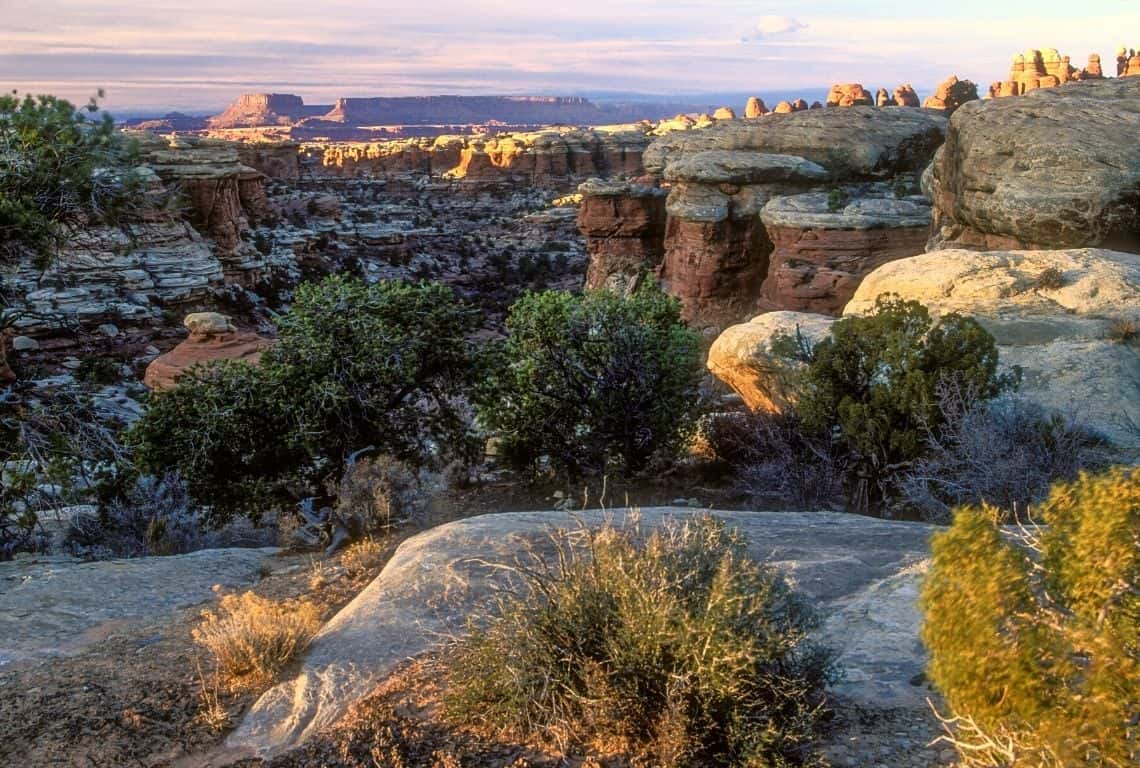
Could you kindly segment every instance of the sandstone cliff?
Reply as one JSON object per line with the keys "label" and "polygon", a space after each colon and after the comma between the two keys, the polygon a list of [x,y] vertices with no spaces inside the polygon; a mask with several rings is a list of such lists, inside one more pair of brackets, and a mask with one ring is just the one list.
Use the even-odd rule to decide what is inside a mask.
{"label": "sandstone cliff", "polygon": [[590,259],[585,287],[592,289],[607,287],[621,290],[633,287],[642,276],[657,271],[664,253],[665,207],[665,191],[655,187],[636,184],[591,180],[578,187],[582,197],[577,220],[579,231],[585,236]]}

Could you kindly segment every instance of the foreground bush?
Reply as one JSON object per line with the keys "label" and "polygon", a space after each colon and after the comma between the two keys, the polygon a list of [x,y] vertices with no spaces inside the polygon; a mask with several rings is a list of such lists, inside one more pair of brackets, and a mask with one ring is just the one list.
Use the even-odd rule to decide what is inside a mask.
{"label": "foreground bush", "polygon": [[790,339],[779,340],[774,348],[784,356],[802,356],[807,364],[793,382],[797,411],[807,431],[833,436],[850,459],[848,481],[853,505],[861,509],[874,508],[890,497],[899,472],[925,453],[930,433],[938,434],[946,422],[937,396],[939,388],[951,380],[975,402],[988,400],[1017,385],[1017,376],[998,374],[998,353],[994,339],[976,320],[951,313],[935,322],[921,303],[881,296],[869,315],[844,318],[833,325],[829,336],[807,351]]}
{"label": "foreground bush", "polygon": [[502,438],[504,455],[516,465],[537,469],[540,457],[547,457],[554,467],[572,476],[597,475],[610,470],[628,474],[642,471],[654,456],[674,454],[691,428],[702,370],[699,337],[680,320],[680,304],[651,283],[627,298],[610,291],[593,291],[579,296],[557,291],[527,294],[512,306],[507,322],[509,337],[501,349],[498,363],[488,371],[489,382],[482,392],[480,414],[487,426]]}
{"label": "foreground bush", "polygon": [[231,594],[223,596],[217,611],[204,610],[200,625],[191,632],[194,640],[210,652],[216,662],[219,679],[231,691],[260,689],[272,683],[280,671],[306,648],[321,626],[319,610],[308,602],[276,602],[247,591],[241,595]]}
{"label": "foreground bush", "polygon": [[933,539],[933,565],[922,589],[923,640],[930,654],[928,673],[958,718],[954,737],[966,765],[1135,766],[1140,755],[1137,714],[1140,710],[1140,473],[1119,469],[1099,477],[1084,475],[1074,484],[1058,485],[1038,511],[1045,526],[1018,537],[1001,531],[995,522],[999,513],[991,507],[958,509],[952,527]]}
{"label": "foreground bush", "polygon": [[539,737],[567,749],[582,748],[633,753],[657,765],[786,765],[805,758],[823,711],[823,690],[832,669],[829,653],[807,641],[816,619],[782,579],[747,557],[742,538],[709,515],[645,535],[634,526],[557,535],[558,565],[552,570],[537,565],[520,568],[528,589],[503,600],[495,617],[452,650],[447,662],[446,710],[451,718],[520,738]]}
{"label": "foreground bush", "polygon": [[413,285],[392,281],[371,285],[337,276],[298,289],[294,306],[279,322],[279,341],[264,353],[258,366],[229,362],[190,372],[174,389],[153,395],[146,414],[133,431],[141,465],[155,473],[177,469],[187,481],[196,500],[213,505],[220,519],[234,512],[249,512],[335,483],[349,455],[370,445],[414,467],[443,462],[449,453],[463,453],[471,446],[461,395],[470,385],[473,356],[467,337],[477,319],[444,285]]}

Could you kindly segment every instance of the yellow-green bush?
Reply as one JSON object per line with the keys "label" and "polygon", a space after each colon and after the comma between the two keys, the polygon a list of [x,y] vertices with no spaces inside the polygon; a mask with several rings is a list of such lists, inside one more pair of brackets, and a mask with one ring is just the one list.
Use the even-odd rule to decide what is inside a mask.
{"label": "yellow-green bush", "polygon": [[[1140,752],[1140,557],[1140,471],[1117,469],[1100,476],[1083,475],[1073,484],[1058,485],[1035,515],[1043,527],[1020,531],[999,528],[997,509],[965,507],[956,511],[953,526],[933,538],[933,565],[924,585],[922,637],[930,653],[929,676],[945,696],[954,713],[971,726],[957,735],[966,764],[988,765],[1107,766],[1136,765]],[[985,742],[1007,747],[971,749]]]}
{"label": "yellow-green bush", "polygon": [[701,516],[647,535],[633,527],[578,531],[556,537],[558,566],[531,565],[520,570],[530,588],[505,599],[491,620],[453,648],[447,660],[446,712],[456,720],[523,739],[536,737],[567,748],[626,754],[647,761],[635,764],[679,766],[784,766],[806,762],[824,711],[823,690],[832,670],[830,654],[807,639],[816,617],[783,579],[747,556],[742,538],[712,516]]}

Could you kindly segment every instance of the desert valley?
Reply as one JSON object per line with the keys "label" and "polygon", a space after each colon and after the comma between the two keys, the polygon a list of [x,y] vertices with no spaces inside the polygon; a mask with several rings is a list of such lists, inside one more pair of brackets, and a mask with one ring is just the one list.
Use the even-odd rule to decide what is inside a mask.
{"label": "desert valley", "polygon": [[0,766],[476,767],[577,766],[1129,766],[1140,762],[1140,149],[1140,52],[1124,47],[1101,55],[1028,48],[982,85],[958,74],[926,89],[906,83],[841,83],[786,100],[756,93],[729,104],[678,96],[356,95],[321,104],[289,92],[243,92],[214,115],[159,110],[116,121],[113,109],[21,93],[0,99]]}

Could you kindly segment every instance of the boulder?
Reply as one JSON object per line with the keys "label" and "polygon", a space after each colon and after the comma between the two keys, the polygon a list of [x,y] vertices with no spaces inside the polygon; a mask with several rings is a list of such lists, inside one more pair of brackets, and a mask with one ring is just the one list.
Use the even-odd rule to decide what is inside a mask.
{"label": "boulder", "polygon": [[855,192],[853,197],[834,210],[828,193],[820,192],[774,198],[761,210],[761,218],[773,247],[766,277],[761,287],[760,308],[764,310],[791,310],[835,315],[841,313],[864,277],[882,264],[922,253],[929,234],[931,211],[929,203],[921,196],[898,199],[884,186]]}
{"label": "boulder", "polygon": [[[309,648],[297,672],[262,695],[225,743],[234,755],[273,756],[294,747],[319,730],[334,723],[406,659],[429,650],[464,629],[467,619],[494,604],[497,591],[510,583],[509,573],[496,564],[512,564],[520,553],[531,550],[541,557],[551,557],[550,529],[599,524],[608,516],[622,519],[628,512],[527,512],[486,515],[446,524],[404,541],[380,575],[322,629]],[[926,560],[932,526],[833,513],[724,512],[716,513],[747,536],[749,552],[785,573],[826,615],[821,637],[836,647],[850,682],[838,683],[834,692],[872,711],[893,707],[923,708],[924,689],[909,682],[923,670],[923,652],[917,635],[920,617],[915,601]],[[694,513],[686,508],[643,509],[640,524],[649,527]]]}
{"label": "boulder", "polygon": [[915,90],[911,84],[907,83],[899,86],[894,91],[893,98],[895,106],[908,107],[920,107],[921,103]]}
{"label": "boulder", "polygon": [[273,342],[254,333],[235,330],[227,317],[216,313],[197,313],[186,316],[183,324],[191,331],[190,336],[170,351],[158,357],[148,365],[144,375],[144,384],[152,390],[169,389],[194,366],[206,365],[223,360],[232,360],[255,364],[259,361],[261,354]]}
{"label": "boulder", "polygon": [[928,250],[961,247],[983,250],[1019,248],[1040,249],[1098,246],[1134,252],[1140,251],[1140,134],[1140,79],[1105,79],[1070,83],[1061,88],[1037,90],[1021,98],[969,103],[954,114],[947,139],[924,178],[924,188],[934,204],[934,220]]}
{"label": "boulder", "polygon": [[717,109],[713,114],[713,118],[716,120],[735,120],[736,116],[735,112],[731,107],[724,106]]}
{"label": "boulder", "polygon": [[924,108],[942,110],[949,116],[955,112],[964,104],[978,99],[978,93],[977,86],[969,80],[962,80],[952,75],[940,84],[933,95],[927,98],[923,104]]}
{"label": "boulder", "polygon": [[[880,294],[891,293],[921,302],[938,315],[955,312],[975,317],[995,336],[1004,366],[1021,365],[1023,377],[1019,395],[1051,409],[1058,409],[1092,425],[1130,453],[1140,449],[1140,439],[1134,425],[1140,423],[1140,356],[1135,345],[1112,338],[1114,321],[1134,322],[1140,315],[1140,255],[1099,249],[976,252],[964,250],[943,250],[888,263],[866,276],[844,311],[847,315],[867,312]],[[1062,277],[1062,287],[1041,287],[1038,281],[1047,270],[1056,270]]]}
{"label": "boulder", "polygon": [[786,378],[792,363],[773,355],[771,348],[773,340],[780,336],[795,338],[800,335],[810,346],[825,338],[835,318],[824,315],[787,311],[774,311],[762,314],[747,322],[729,327],[716,338],[708,353],[707,367],[710,372],[740,395],[748,407],[754,411],[781,412],[789,405],[791,395],[786,386]]}
{"label": "boulder", "polygon": [[585,287],[592,289],[611,287],[622,289],[632,288],[642,275],[657,272],[664,252],[665,209],[666,191],[656,187],[622,182],[608,182],[595,179],[582,184],[579,188],[582,198],[577,220],[578,228],[585,238],[587,252],[590,258]]}

